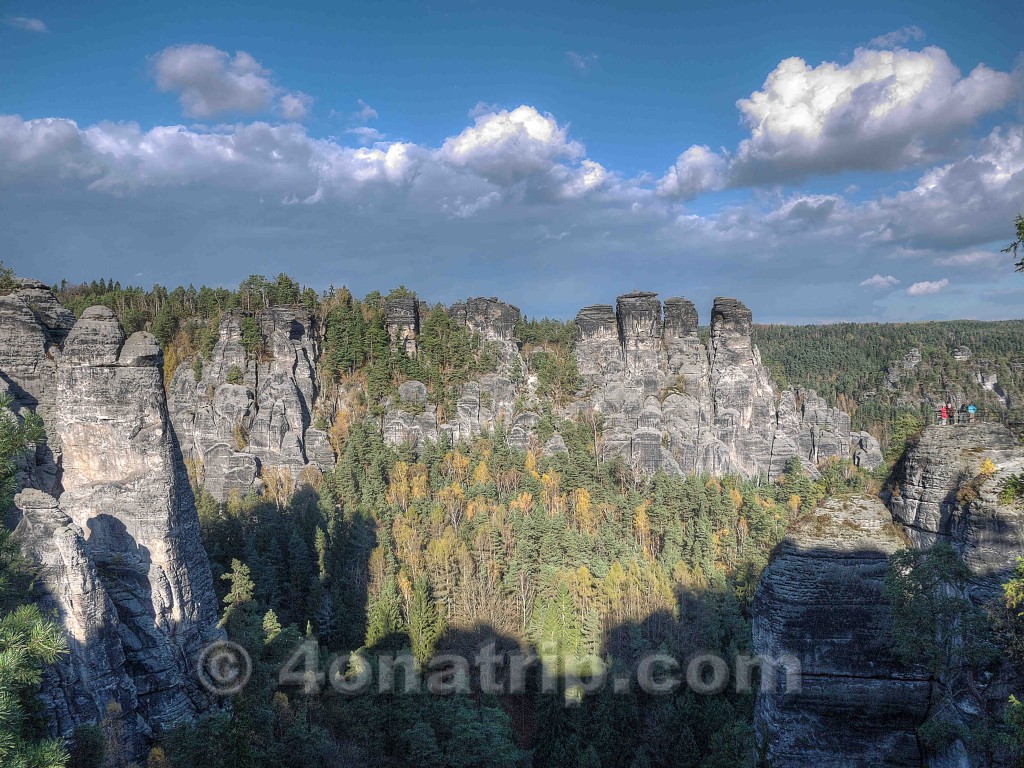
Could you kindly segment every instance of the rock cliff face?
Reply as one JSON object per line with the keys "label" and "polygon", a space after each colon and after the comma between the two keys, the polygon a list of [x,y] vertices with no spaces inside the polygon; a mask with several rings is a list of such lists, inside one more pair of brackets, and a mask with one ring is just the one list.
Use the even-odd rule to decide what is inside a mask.
{"label": "rock cliff face", "polygon": [[414,357],[417,352],[417,346],[416,337],[419,332],[419,306],[415,297],[403,297],[388,300],[385,305],[386,325],[391,344],[400,348],[410,357]]}
{"label": "rock cliff face", "polygon": [[197,367],[191,362],[180,365],[171,380],[168,399],[171,418],[186,459],[194,465],[199,480],[216,499],[223,501],[233,492],[243,495],[261,488],[260,476],[268,470],[283,471],[294,483],[308,466],[318,471],[333,466],[334,456],[325,432],[312,426],[312,411],[320,386],[316,367],[319,354],[319,339],[312,314],[297,307],[276,307],[256,312],[260,348],[249,354],[242,342],[243,315],[234,312],[225,316],[219,325],[219,336],[209,360],[203,361],[200,378],[196,378]]}
{"label": "rock cliff face", "polygon": [[[851,442],[849,416],[826,405],[812,390],[785,391],[777,398],[771,379],[751,338],[751,311],[736,299],[715,299],[708,347],[699,339],[697,309],[683,298],[667,299],[663,310],[655,294],[638,292],[619,297],[616,308],[599,304],[582,309],[576,318],[576,354],[579,369],[589,384],[591,405],[604,416],[606,450],[626,457],[632,465],[648,473],[663,468],[671,471],[776,475],[795,454],[813,472],[814,464],[828,457],[850,457]],[[876,455],[865,453],[864,464],[877,466]]]}
{"label": "rock cliff face", "polygon": [[831,500],[813,516],[792,528],[762,576],[755,598],[753,632],[755,653],[771,660],[793,655],[801,664],[800,691],[761,692],[757,699],[756,728],[760,738],[769,740],[773,765],[782,768],[849,768],[853,766],[922,766],[915,730],[925,719],[929,705],[931,684],[925,675],[903,667],[895,658],[888,638],[892,618],[881,592],[888,556],[907,544],[883,504],[873,497],[853,500]]}
{"label": "rock cliff face", "polygon": [[[454,440],[467,439],[486,430],[493,430],[500,422],[507,427],[510,443],[522,448],[528,444],[529,435],[540,418],[534,412],[516,413],[516,401],[523,388],[517,383],[523,381],[525,366],[515,339],[515,328],[520,316],[519,309],[494,298],[472,298],[452,305],[448,315],[495,352],[497,357],[497,370],[467,383],[460,394],[455,410],[448,421],[439,424],[433,408],[427,401],[427,389],[421,382],[407,382],[400,388],[398,401],[390,404],[383,421],[383,435],[390,444],[407,443],[417,448],[424,440],[435,441],[443,431]],[[412,304],[418,313],[411,318],[397,305],[392,311],[392,301],[387,304],[388,329],[394,345],[408,352],[415,347],[415,341],[402,340],[412,326],[419,327],[419,305]],[[393,326],[391,317],[397,318]]]}
{"label": "rock cliff face", "polygon": [[34,283],[0,301],[0,323],[12,330],[13,343],[0,354],[0,374],[23,407],[35,408],[43,416],[53,460],[27,467],[16,503],[21,515],[15,535],[40,565],[46,603],[58,613],[68,633],[71,654],[49,670],[42,691],[53,733],[67,735],[77,724],[97,721],[111,699],[121,705],[131,750],[148,735],[208,710],[212,702],[200,687],[193,667],[203,644],[216,637],[217,608],[208,562],[202,546],[194,502],[168,416],[162,379],[162,354],[153,336],[140,332],[127,339],[110,309],[90,307],[74,325],[55,301],[38,295],[45,289]]}
{"label": "rock cliff face", "polygon": [[[736,299],[718,298],[713,305],[709,343],[700,340],[696,307],[684,298],[670,298],[663,305],[654,292],[634,292],[618,297],[615,306],[597,305],[582,309],[576,319],[576,359],[587,386],[565,413],[596,410],[604,421],[603,445],[607,456],[623,455],[637,471],[699,472],[778,475],[792,456],[798,456],[813,475],[817,463],[829,457],[850,457],[852,448],[860,465],[873,468],[882,458],[869,435],[851,435],[849,417],[806,389],[777,393],[751,337],[751,311]],[[218,500],[259,490],[267,470],[283,472],[297,482],[306,468],[327,469],[334,459],[325,433],[310,426],[319,387],[317,376],[319,339],[314,319],[298,308],[274,308],[256,313],[263,350],[247,352],[242,340],[242,314],[224,316],[210,360],[180,365],[169,387],[169,410],[184,453],[207,490]],[[454,304],[447,313],[496,354],[496,370],[466,384],[448,420],[440,424],[420,382],[411,382],[387,408],[382,423],[383,436],[391,444],[436,441],[442,432],[459,441],[503,424],[511,444],[526,448],[540,419],[535,387],[514,335],[520,310],[495,298],[478,297]],[[387,300],[384,319],[392,345],[408,355],[416,355],[424,305],[412,296]]]}
{"label": "rock cliff face", "polygon": [[16,496],[15,504],[23,515],[15,533],[25,552],[37,565],[41,579],[47,590],[41,598],[43,611],[61,616],[67,635],[70,654],[45,670],[42,695],[53,735],[69,735],[78,724],[101,721],[109,703],[114,701],[122,708],[133,752],[142,738],[152,733],[152,728],[140,714],[137,684],[127,669],[122,632],[130,631],[122,625],[115,606],[103,584],[83,530],[72,521],[52,496],[34,489],[26,489]]}
{"label": "rock cliff face", "polygon": [[[876,441],[864,434],[851,435],[849,417],[808,390],[785,391],[778,395],[751,339],[751,311],[736,299],[717,298],[712,312],[709,346],[700,339],[696,307],[685,298],[669,298],[663,305],[654,292],[634,292],[618,297],[616,304],[583,307],[575,320],[575,356],[586,387],[566,415],[582,410],[598,412],[603,420],[603,445],[606,456],[624,456],[637,471],[736,473],[750,476],[780,473],[789,459],[797,455],[813,475],[817,463],[829,457],[849,458],[855,443],[857,463],[871,469],[883,461]],[[485,341],[499,346],[499,371],[467,384],[451,422],[439,425],[425,402],[425,392],[392,404],[384,419],[384,436],[392,444],[435,440],[441,430],[460,440],[503,422],[513,445],[526,448],[539,421],[531,380],[523,376],[525,366],[513,336],[520,311],[495,299],[475,298],[453,305],[449,313]],[[388,325],[393,344],[410,352],[412,329],[419,327],[415,301],[396,300],[388,305]]]}
{"label": "rock cliff face", "polygon": [[[897,663],[891,651],[891,612],[879,589],[886,570],[886,557],[898,548],[927,547],[943,540],[951,545],[974,575],[963,596],[981,605],[1000,596],[1001,586],[1024,550],[1024,511],[999,504],[997,490],[1003,478],[1024,471],[1024,450],[1007,429],[995,424],[927,428],[896,466],[884,503],[874,499],[829,501],[813,518],[794,527],[775,553],[760,582],[753,607],[755,652],[774,659],[792,653],[803,663],[803,685],[799,695],[758,695],[756,725],[761,738],[768,738],[774,766],[945,766],[997,765],[958,740],[940,756],[921,751],[914,734],[929,719],[957,720],[969,729],[984,709],[995,713],[1011,692],[1010,670],[969,670],[970,684],[933,678]],[[953,704],[940,707],[940,691],[954,691]]]}
{"label": "rock cliff face", "polygon": [[[1024,551],[1024,509],[999,505],[997,489],[1003,478],[1024,471],[1024,451],[1007,428],[994,424],[978,423],[970,425],[928,428],[909,446],[894,475],[894,481],[885,494],[892,517],[904,527],[916,547],[927,547],[944,540],[954,547],[978,578],[976,588],[980,596],[992,597],[998,594],[999,586]],[[988,477],[981,473],[981,466],[988,459],[994,469]]]}

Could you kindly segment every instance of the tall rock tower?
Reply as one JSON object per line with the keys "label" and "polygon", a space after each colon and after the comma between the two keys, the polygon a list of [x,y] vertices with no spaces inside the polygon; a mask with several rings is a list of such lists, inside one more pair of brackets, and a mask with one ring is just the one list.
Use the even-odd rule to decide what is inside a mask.
{"label": "tall rock tower", "polygon": [[40,567],[44,604],[56,611],[68,635],[70,654],[47,670],[42,693],[53,735],[69,735],[77,725],[99,721],[112,701],[121,707],[129,752],[138,752],[147,737],[209,709],[215,703],[200,685],[194,668],[203,645],[222,635],[217,626],[217,606],[207,556],[203,550],[195,504],[166,408],[161,351],[153,335],[141,331],[127,339],[111,309],[91,306],[71,328],[68,315],[38,283],[0,300],[0,324],[12,330],[12,342],[0,349],[0,376],[20,407],[38,410],[49,437],[28,463],[18,481],[25,488],[15,499],[20,516],[15,535]]}

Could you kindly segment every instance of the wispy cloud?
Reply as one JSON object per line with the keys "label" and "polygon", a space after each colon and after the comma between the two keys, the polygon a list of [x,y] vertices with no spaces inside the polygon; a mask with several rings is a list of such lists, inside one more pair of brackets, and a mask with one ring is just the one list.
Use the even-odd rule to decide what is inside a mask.
{"label": "wispy cloud", "polygon": [[467,113],[468,117],[474,118],[491,113],[495,113],[501,110],[501,107],[497,104],[490,104],[483,101],[478,101]]}
{"label": "wispy cloud", "polygon": [[574,51],[567,51],[566,58],[570,65],[579,71],[584,72],[588,71],[596,65],[599,59],[598,55],[592,52],[586,53],[582,53]]}
{"label": "wispy cloud", "polygon": [[924,31],[919,27],[915,25],[903,27],[899,29],[873,38],[868,44],[869,48],[890,49],[896,46],[903,45],[913,40],[917,41],[922,40],[925,36]]}
{"label": "wispy cloud", "polygon": [[368,126],[357,126],[352,128],[347,129],[346,133],[356,136],[362,144],[367,145],[384,140],[386,138],[385,135],[375,128]]}
{"label": "wispy cloud", "polygon": [[379,118],[378,111],[361,99],[358,99],[359,110],[354,113],[353,118],[357,121],[364,124],[370,120]]}
{"label": "wispy cloud", "polygon": [[17,16],[5,17],[2,21],[4,25],[15,28],[36,33],[44,33],[48,31],[47,27],[42,20],[34,18]]}
{"label": "wispy cloud", "polygon": [[964,267],[973,267],[990,266],[1000,262],[1003,260],[1000,255],[989,251],[977,250],[965,253],[957,254],[946,257],[936,259],[935,264],[939,266]]}

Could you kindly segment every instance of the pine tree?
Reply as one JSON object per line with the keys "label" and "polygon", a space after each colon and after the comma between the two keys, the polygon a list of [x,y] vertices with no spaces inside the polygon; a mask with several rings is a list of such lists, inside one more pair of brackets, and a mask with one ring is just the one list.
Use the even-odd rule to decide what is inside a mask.
{"label": "pine tree", "polygon": [[389,577],[384,583],[380,592],[372,602],[367,616],[367,629],[365,645],[370,648],[374,647],[381,641],[401,631],[402,627],[399,598],[394,577]]}
{"label": "pine tree", "polygon": [[414,656],[421,667],[426,665],[433,653],[436,641],[442,633],[443,627],[429,593],[429,588],[426,575],[422,573],[414,583],[408,618],[408,628]]}
{"label": "pine tree", "polygon": [[259,607],[254,598],[255,586],[251,578],[249,566],[234,558],[230,573],[223,574],[221,578],[230,584],[229,591],[223,600],[225,609],[219,626],[226,628],[230,638],[251,650],[259,648],[262,630],[262,619],[259,611]]}

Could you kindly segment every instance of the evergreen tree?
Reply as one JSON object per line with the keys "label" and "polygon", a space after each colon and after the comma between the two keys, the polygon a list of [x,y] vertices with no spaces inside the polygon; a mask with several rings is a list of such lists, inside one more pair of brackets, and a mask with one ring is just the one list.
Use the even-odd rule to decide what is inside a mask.
{"label": "evergreen tree", "polygon": [[422,574],[414,581],[412,596],[408,614],[408,629],[414,657],[421,666],[425,666],[433,654],[437,639],[441,636],[443,628],[430,595],[426,574]]}
{"label": "evergreen tree", "polygon": [[377,646],[380,642],[397,633],[401,632],[402,628],[399,599],[395,579],[390,576],[385,582],[380,592],[372,602],[368,614],[365,645],[370,648]]}

